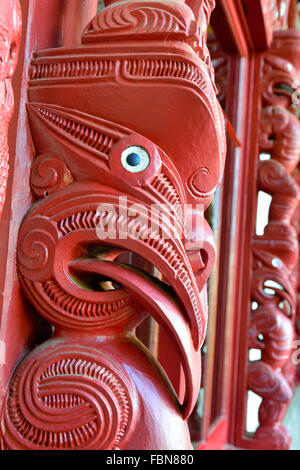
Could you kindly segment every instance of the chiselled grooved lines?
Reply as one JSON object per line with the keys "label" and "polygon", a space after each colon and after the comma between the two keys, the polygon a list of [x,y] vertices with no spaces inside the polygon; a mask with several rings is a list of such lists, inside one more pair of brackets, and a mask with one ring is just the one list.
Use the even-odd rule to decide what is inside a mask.
{"label": "chiselled grooved lines", "polygon": [[[185,80],[197,86],[208,99],[213,111],[215,119],[218,121],[220,127],[222,126],[218,109],[218,105],[213,87],[208,85],[209,80],[199,67],[183,60],[178,61],[173,59],[164,59],[134,59],[125,61],[125,71],[124,73],[126,78],[132,77],[137,78],[169,78]],[[221,145],[221,153],[223,154],[225,148],[223,139]]]}
{"label": "chiselled grooved lines", "polygon": [[178,61],[170,59],[134,59],[132,60],[126,60],[126,71],[129,75],[147,77],[168,77],[179,78],[191,81],[198,84],[202,88],[206,90],[207,88],[207,82],[198,67],[195,66],[190,63],[182,61]]}
{"label": "chiselled grooved lines", "polygon": [[174,210],[175,213],[181,222],[183,221],[184,217],[180,199],[174,186],[168,178],[163,174],[159,174],[155,178],[151,184],[155,190],[159,192],[168,202]]}
{"label": "chiselled grooved lines", "polygon": [[87,211],[85,212],[79,212],[68,217],[69,218],[61,219],[58,223],[58,229],[63,235],[67,235],[69,233],[78,229],[95,229],[100,220],[100,214],[96,211]]}
{"label": "chiselled grooved lines", "polygon": [[46,63],[33,63],[30,68],[29,75],[30,80],[69,78],[100,77],[107,76],[113,73],[115,61],[109,60],[80,60],[78,61],[52,62]]}
{"label": "chiselled grooved lines", "polygon": [[79,397],[74,394],[68,394],[64,393],[66,394],[59,394],[47,395],[42,398],[43,401],[45,405],[51,408],[70,408],[78,406],[84,403],[83,398]]}
{"label": "chiselled grooved lines", "polygon": [[53,111],[39,107],[38,110],[42,117],[53,124],[55,126],[62,131],[86,145],[101,153],[108,154],[116,141],[115,139],[102,133],[91,127],[75,121],[74,119],[68,118],[58,114]]}
{"label": "chiselled grooved lines", "polygon": [[[65,431],[52,431],[48,429],[43,429],[29,422],[23,414],[19,399],[22,373],[16,374],[9,391],[8,402],[8,413],[10,421],[17,431],[19,436],[41,447],[48,448],[70,449],[83,446],[96,436],[99,431],[99,420],[92,404],[87,401],[85,395],[81,396],[81,392],[76,393],[76,385],[73,393],[65,392],[61,393],[53,392],[51,388],[55,382],[63,383],[65,377],[73,378],[82,382],[93,385],[97,384],[100,393],[107,388],[115,398],[119,415],[119,424],[114,439],[114,448],[118,445],[126,432],[131,412],[131,408],[127,394],[128,392],[117,376],[104,365],[84,357],[77,357],[76,347],[71,356],[53,362],[45,369],[34,371],[39,375],[34,406],[39,400],[51,416],[55,410],[61,410],[66,417],[72,412],[77,414],[78,418],[77,424],[66,421]],[[4,442],[2,447],[6,447]]]}
{"label": "chiselled grooved lines", "polygon": [[[32,65],[30,71],[30,79],[33,81],[45,79],[76,78],[84,78],[89,79],[93,77],[104,77],[110,75],[112,76],[117,63],[124,65],[126,74],[133,77],[158,78],[176,78],[190,81],[198,85],[203,92],[208,92],[208,80],[203,74],[199,67],[183,60],[179,60],[163,58],[159,59],[155,58],[147,59],[119,59],[115,61],[102,61],[88,60],[80,62],[82,68],[68,65],[71,62],[60,63],[52,62],[40,64]],[[103,64],[96,67],[94,63]]]}
{"label": "chiselled grooved lines", "polygon": [[123,217],[115,213],[110,212],[103,218],[100,214],[95,211],[86,211],[88,212],[78,213],[71,216],[58,222],[58,230],[64,235],[76,230],[85,229],[95,229],[101,218],[102,223],[106,226],[118,226],[122,232],[122,224],[126,223],[126,227],[128,235],[134,237],[138,236],[138,240],[142,243],[146,244],[163,256],[173,270],[175,275],[183,285],[188,295],[194,311],[199,329],[202,331],[202,322],[197,300],[197,296],[193,287],[191,279],[184,263],[171,244],[160,236],[157,232],[153,232],[146,225],[142,225],[134,219],[129,222],[123,220]]}
{"label": "chiselled grooved lines", "polygon": [[131,315],[134,311],[133,306],[129,305],[124,299],[117,301],[106,303],[102,303],[90,302],[78,299],[64,291],[55,280],[48,280],[43,285],[43,290],[44,292],[50,300],[69,314],[76,317],[86,319],[99,319],[103,318],[104,322],[115,317],[119,318],[123,316]]}

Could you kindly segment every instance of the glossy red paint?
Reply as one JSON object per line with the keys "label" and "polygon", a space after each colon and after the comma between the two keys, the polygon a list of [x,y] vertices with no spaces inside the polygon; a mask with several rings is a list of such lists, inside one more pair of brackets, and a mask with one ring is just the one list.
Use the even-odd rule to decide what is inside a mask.
{"label": "glossy red paint", "polygon": [[[262,93],[262,102],[263,108],[261,113],[259,146],[261,152],[269,152],[271,159],[258,162],[257,173],[257,188],[272,196],[268,221],[263,235],[255,235],[253,242],[252,300],[259,306],[251,313],[249,336],[250,340],[249,347],[262,350],[261,361],[250,363],[248,371],[248,388],[263,398],[259,413],[260,425],[255,434],[255,439],[263,441],[266,449],[288,449],[290,445],[290,435],[281,424],[282,412],[292,398],[294,382],[290,374],[286,376],[284,368],[291,356],[294,347],[293,343],[295,336],[296,292],[299,258],[298,233],[292,222],[296,210],[299,204],[299,188],[291,174],[299,164],[300,148],[300,125],[296,116],[297,106],[293,104],[292,97],[294,84],[298,77],[300,36],[295,32],[286,31],[275,34],[272,50],[264,57],[264,71]],[[284,86],[290,86],[290,98],[286,92],[280,92]]]}
{"label": "glossy red paint", "polygon": [[[289,437],[281,422],[294,388],[295,368],[290,361],[296,321],[297,203],[298,113],[288,90],[298,77],[297,33],[275,33],[274,48],[262,55],[276,30],[297,26],[296,1],[287,2],[285,11],[280,2],[258,1],[219,0],[210,20],[217,38],[210,43],[213,68],[206,44],[206,32],[212,1],[151,2],[147,31],[139,22],[150,2],[128,2],[104,1],[106,8],[96,17],[97,1],[22,0],[23,32],[18,69],[13,80],[16,105],[9,136],[11,169],[0,233],[3,247],[0,252],[1,310],[1,341],[5,348],[4,364],[0,365],[2,425],[2,447],[17,449],[63,448],[112,449],[191,449],[191,442],[185,420],[197,399],[201,372],[200,348],[206,332],[206,282],[217,253],[217,264],[209,287],[210,316],[203,360],[202,386],[204,390],[202,417],[193,412],[190,428],[198,449],[225,449],[229,446],[254,449],[289,447]],[[95,234],[101,213],[97,212],[99,202],[110,203],[110,210],[102,217],[120,219],[118,196],[126,196],[130,204],[164,204],[173,226],[181,233],[184,202],[204,204],[198,213],[201,221],[219,183],[224,164],[222,115],[215,99],[215,90],[232,128],[235,142],[229,137],[224,181],[215,203],[219,207],[215,243],[205,222],[200,245],[188,233],[155,246],[142,240],[100,240]],[[254,236],[258,188],[273,195],[269,223],[263,236]],[[255,437],[246,433],[247,390],[252,389],[263,398],[259,426]],[[144,149],[151,162],[141,173],[129,173],[119,158],[130,145]],[[151,355],[136,338],[134,329],[146,333],[151,317],[157,321]],[[284,287],[270,297],[262,290],[266,276]],[[248,365],[248,350],[254,346],[262,349],[262,361]],[[260,151],[271,152],[272,159],[257,163]],[[282,300],[294,310],[291,317],[279,305]],[[131,233],[141,229],[132,216]],[[256,311],[250,312],[253,298],[260,304]],[[275,86],[284,82],[284,92]],[[169,427],[161,426],[162,415]],[[145,215],[139,206],[137,215]]]}
{"label": "glossy red paint", "polygon": [[8,128],[13,112],[14,100],[11,80],[16,68],[19,48],[20,44],[21,28],[21,12],[18,0],[4,0],[0,6],[0,127],[0,218],[1,216],[4,204],[7,184],[9,163],[8,136]]}
{"label": "glossy red paint", "polygon": [[[1,440],[3,449],[191,449],[191,444],[186,419],[192,412],[199,393],[201,364],[200,348],[205,337],[207,320],[206,283],[215,258],[212,233],[204,218],[204,211],[209,205],[222,177],[225,155],[224,119],[215,95],[212,66],[206,43],[206,31],[213,2],[204,0],[191,8],[182,2],[122,2],[108,6],[92,19],[82,33],[82,46],[63,47],[35,53],[29,70],[28,117],[35,152],[29,184],[35,196],[40,199],[25,215],[19,231],[17,257],[19,281],[27,298],[38,313],[55,327],[55,334],[23,360],[12,377],[3,411]],[[184,374],[184,397],[180,403],[161,367],[134,336],[135,327],[149,314],[163,327],[175,346]],[[152,263],[163,276],[163,281],[129,265],[118,263],[117,257],[132,252]],[[187,203],[191,220],[203,220],[197,232],[184,230],[184,211]],[[150,228],[150,209],[154,206],[157,213],[162,209],[166,215],[156,229]],[[109,225],[113,219],[120,232],[102,240],[98,230]],[[142,162],[147,158],[147,165],[139,171],[124,158],[136,154]],[[135,213],[124,221],[125,197],[127,208],[135,207]],[[166,129],[176,129],[176,140]],[[163,237],[172,228],[170,240]],[[168,422],[168,432],[160,425]],[[184,109],[189,111],[182,120]]]}
{"label": "glossy red paint", "polygon": [[[211,333],[209,329],[207,348],[215,353],[208,352],[207,362],[214,365],[209,367],[204,377],[204,396],[200,432],[201,443],[198,448],[226,448],[226,442],[239,448],[254,449],[262,449],[278,445],[280,439],[272,441],[261,434],[262,439],[254,438],[246,432],[247,400],[248,340],[250,320],[246,310],[250,311],[252,252],[253,234],[255,229],[257,186],[257,163],[259,152],[259,137],[261,106],[261,89],[260,85],[262,61],[262,54],[254,52],[253,34],[262,34],[257,23],[256,30],[251,32],[250,26],[239,20],[239,33],[236,28],[222,40],[225,34],[226,22],[215,31],[221,45],[231,53],[230,59],[231,78],[227,87],[224,73],[227,53],[218,51],[218,67],[215,81],[224,84],[230,107],[226,112],[237,131],[237,136],[243,147],[233,150],[229,144],[225,172],[223,193],[225,197],[219,218],[221,226],[221,249],[222,257],[219,261],[218,286],[213,295],[217,297],[217,314],[213,301],[211,313]],[[294,388],[293,378],[296,368],[291,366],[291,337],[294,333],[293,322],[285,318],[281,324],[277,318],[278,332],[271,341],[266,331],[267,348],[271,352],[276,342],[283,345],[285,332],[290,334],[286,339],[286,356],[280,360],[284,361],[283,374]],[[291,212],[297,205],[295,188],[292,191],[287,179],[282,185],[286,192],[285,207],[290,205],[291,209],[287,214],[287,226],[291,221]],[[286,388],[286,403],[279,416],[275,414],[274,432],[281,432],[280,425],[292,393]],[[225,428],[223,445],[214,437],[214,430],[218,430],[219,417],[224,418]],[[241,50],[232,39],[235,34],[243,35],[239,44],[247,44],[247,52]],[[272,214],[276,214],[276,205],[285,198],[274,194]],[[240,61],[239,56],[231,56],[235,51],[248,59]],[[290,266],[295,262],[298,248],[294,243],[295,254]],[[293,117],[289,117],[290,125],[298,126]],[[294,48],[294,58],[297,54],[295,42],[289,49]],[[229,17],[231,6],[229,1],[226,10]],[[276,154],[283,148],[276,144]],[[213,26],[220,25],[215,16]],[[235,21],[237,10],[233,14],[231,22]],[[226,102],[221,91],[221,103]],[[270,376],[267,372],[264,376],[267,382]],[[273,89],[269,82],[269,90]],[[299,155],[296,148],[295,156]],[[277,23],[275,29],[281,26]],[[290,94],[286,101],[290,101]],[[295,287],[292,293],[294,298]]]}
{"label": "glossy red paint", "polygon": [[[49,334],[49,329],[26,300],[21,290],[16,271],[16,257],[18,230],[24,215],[31,205],[33,200],[29,185],[29,177],[32,159],[32,143],[29,132],[25,106],[27,99],[27,75],[30,58],[34,48],[54,47],[59,45],[59,33],[57,29],[61,12],[61,0],[40,3],[35,1],[21,0],[22,18],[22,32],[18,65],[12,80],[15,100],[15,109],[9,130],[8,139],[10,154],[10,167],[6,195],[6,199],[1,219],[0,228],[1,245],[0,256],[1,267],[0,272],[0,288],[1,322],[0,335],[1,347],[0,381],[1,385],[0,393],[1,409],[12,372],[19,360],[43,338]],[[42,25],[44,26],[37,28],[32,25]]]}

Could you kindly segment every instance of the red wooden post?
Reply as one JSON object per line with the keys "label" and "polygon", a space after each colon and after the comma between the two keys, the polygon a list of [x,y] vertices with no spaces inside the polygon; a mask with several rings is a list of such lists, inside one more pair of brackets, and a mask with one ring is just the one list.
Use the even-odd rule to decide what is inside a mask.
{"label": "red wooden post", "polygon": [[91,0],[87,1],[83,0],[66,0],[64,3],[63,17],[62,32],[62,39],[61,44],[66,47],[80,44],[82,31],[88,22],[95,16],[97,12],[97,8],[98,0]]}
{"label": "red wooden post", "polygon": [[256,303],[251,315],[249,335],[250,339],[249,347],[262,350],[262,360],[250,363],[248,371],[248,388],[263,398],[259,413],[260,425],[255,435],[255,439],[262,441],[264,448],[289,448],[290,437],[287,431],[281,424],[284,410],[292,397],[294,382],[287,364],[291,357],[295,332],[295,319],[297,299],[296,292],[299,257],[298,234],[292,223],[294,215],[299,203],[299,188],[291,174],[299,163],[300,147],[300,125],[298,119],[298,106],[293,97],[299,78],[299,66],[300,36],[294,30],[275,33],[272,50],[264,58],[262,97],[263,110],[261,116],[259,146],[264,155],[269,154],[270,159],[259,161],[257,172],[258,189],[270,194],[272,198],[269,213],[268,223],[264,230],[264,234],[254,236],[253,244],[252,301]]}
{"label": "red wooden post", "polygon": [[14,100],[12,88],[11,84],[11,80],[17,64],[18,52],[20,43],[21,27],[21,15],[20,6],[18,0],[4,0],[0,6],[0,127],[0,218],[1,216],[5,199],[8,174],[8,126],[13,112]]}
{"label": "red wooden post", "polygon": [[[34,54],[30,65],[27,113],[34,149],[29,185],[36,201],[24,218],[19,231],[17,254],[18,275],[24,294],[37,312],[56,328],[52,337],[33,350],[18,366],[10,382],[2,417],[1,440],[3,449],[189,449],[191,445],[186,419],[192,411],[198,396],[201,369],[200,350],[205,336],[207,319],[206,285],[215,257],[212,233],[204,218],[204,211],[209,205],[223,173],[225,150],[223,115],[215,95],[212,66],[206,44],[206,31],[214,1],[202,0],[194,11],[182,1],[113,2],[92,19],[82,33],[82,45],[44,50]],[[177,349],[184,375],[185,392],[181,404],[160,366],[137,340],[134,334],[135,327],[150,313],[164,329]],[[157,268],[162,275],[162,282],[140,269],[118,261],[120,256],[129,252],[136,253]]]}

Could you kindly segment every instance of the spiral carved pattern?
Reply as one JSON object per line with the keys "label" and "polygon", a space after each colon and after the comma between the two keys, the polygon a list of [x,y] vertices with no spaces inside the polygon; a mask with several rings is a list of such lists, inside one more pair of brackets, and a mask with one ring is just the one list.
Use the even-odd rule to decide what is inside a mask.
{"label": "spiral carved pattern", "polygon": [[39,310],[40,314],[52,324],[70,328],[80,329],[85,328],[89,330],[97,328],[105,328],[118,325],[124,321],[130,321],[137,311],[136,307],[126,292],[121,298],[108,300],[105,291],[102,295],[102,301],[89,301],[70,294],[60,287],[60,286],[54,279],[48,280],[43,283],[34,283],[21,278],[21,283],[28,298]]}
{"label": "spiral carved pattern", "polygon": [[135,35],[140,34],[144,34],[165,33],[163,34],[181,33],[187,35],[189,30],[190,24],[193,18],[192,12],[185,5],[167,0],[163,2],[148,2],[124,3],[103,10],[96,18],[92,20],[83,33],[83,41],[90,41],[94,36],[101,37],[105,37],[113,35],[122,35],[130,33]]}
{"label": "spiral carved pattern", "polygon": [[259,163],[258,168],[258,186],[271,194],[279,192],[284,193],[289,196],[293,199],[296,199],[292,207],[293,211],[297,205],[297,199],[299,192],[298,187],[293,178],[287,173],[285,169],[281,164],[274,160],[269,161],[263,161]]}
{"label": "spiral carved pattern", "polygon": [[51,277],[56,244],[58,240],[58,233],[55,224],[51,223],[49,219],[41,216],[35,216],[37,217],[28,218],[23,224],[19,233],[18,256],[18,267],[21,275],[33,281],[44,281]]}
{"label": "spiral carved pattern", "polygon": [[[5,201],[5,197],[7,184],[9,165],[8,161],[9,155],[7,150],[5,149],[2,154],[0,158],[0,216],[2,213]],[[1,130],[0,133],[1,135]]]}
{"label": "spiral carved pattern", "polygon": [[[181,448],[192,448],[185,421],[194,409],[200,386],[200,347],[205,337],[207,318],[206,293],[203,289],[214,258],[214,244],[207,223],[199,233],[202,252],[191,266],[190,251],[195,237],[183,230],[182,203],[203,198],[199,215],[204,224],[203,210],[208,206],[223,171],[226,144],[223,115],[218,105],[212,80],[211,65],[205,42],[208,23],[214,0],[204,0],[190,7],[180,1],[121,1],[101,11],[85,30],[82,37],[83,46],[36,52],[30,70],[28,115],[34,147],[38,157],[34,159],[30,183],[35,197],[43,199],[34,205],[24,219],[19,233],[17,262],[21,287],[36,311],[55,326],[53,338],[34,350],[21,364],[12,378],[3,410],[0,441],[3,449],[80,449],[173,448],[176,439]],[[134,339],[135,328],[148,313],[164,328],[177,348],[185,379],[185,395],[180,403],[152,359]],[[178,126],[177,111],[183,106],[198,118],[200,134],[189,126],[175,135],[178,142],[188,143],[189,153],[174,142],[165,145],[159,118],[143,123],[129,109],[128,122],[120,118],[123,104],[127,115],[127,101],[134,110],[136,89],[154,111],[157,99],[171,92],[174,109],[168,122],[168,129]],[[142,147],[149,155],[149,166],[144,171],[129,173],[122,162],[123,154],[129,147]],[[120,196],[128,196],[130,204],[145,203],[147,210],[138,210],[136,216],[124,214]],[[141,220],[151,204],[159,204],[153,215],[159,217],[159,230]],[[115,224],[119,231],[115,236],[101,238],[100,221],[106,227]],[[186,185],[191,173],[200,167],[202,171],[192,179],[198,194],[193,194]],[[188,153],[196,164],[184,169],[182,155]],[[132,39],[129,48],[117,47],[111,42],[125,39]],[[161,148],[138,132],[157,136]],[[147,272],[156,268],[163,282]],[[172,226],[176,231],[165,239],[165,230]],[[197,156],[193,152],[199,143],[204,146]],[[160,220],[162,202],[168,207]],[[165,428],[171,421],[174,425],[170,433]],[[171,52],[168,42],[178,41]],[[201,264],[196,277],[192,267]],[[210,136],[206,141],[201,140],[202,133]],[[53,94],[54,86],[61,90]]]}
{"label": "spiral carved pattern", "polygon": [[274,372],[271,366],[259,361],[257,361],[249,366],[248,383],[248,388],[261,396],[265,399],[271,399],[275,393],[276,397],[276,401],[283,403],[287,402],[291,399],[292,395],[291,389],[287,383],[279,372]]}
{"label": "spiral carved pattern", "polygon": [[46,154],[37,156],[35,159],[32,166],[30,180],[30,185],[33,192],[36,197],[39,198],[49,195],[63,188],[72,182],[73,180],[72,174],[65,163],[53,154]]}
{"label": "spiral carved pattern", "polygon": [[110,357],[93,348],[70,344],[52,346],[45,350],[45,346],[36,350],[24,360],[12,379],[7,399],[5,416],[2,431],[3,447],[17,449],[60,449],[64,450],[73,449],[93,450],[112,449],[118,447],[124,439],[129,429],[132,418],[132,404],[130,387],[124,374],[119,371]]}
{"label": "spiral carved pattern", "polygon": [[1,216],[5,201],[6,190],[8,179],[9,160],[8,133],[9,126],[13,112],[14,104],[14,98],[11,80],[13,73],[17,64],[18,52],[21,36],[21,8],[18,0],[8,0],[1,2],[0,9],[0,80],[1,88],[4,92],[1,91],[0,104],[0,216]]}
{"label": "spiral carved pattern", "polygon": [[[252,290],[252,299],[262,305],[267,304],[275,305],[283,300],[287,300],[291,306],[293,312],[295,307],[295,295],[293,287],[290,281],[287,277],[273,269],[267,267],[261,266],[253,271],[251,288]],[[279,285],[272,287],[272,291],[274,291],[275,295],[267,293],[265,289],[266,289],[268,285],[267,283],[270,279]]]}
{"label": "spiral carved pattern", "polygon": [[[294,337],[294,331],[293,326],[290,320],[280,309],[273,307],[267,307],[263,308],[259,308],[252,314],[249,331],[250,343],[252,339],[252,345],[254,348],[261,347],[262,351],[262,358],[264,362],[273,365],[274,368],[279,368],[286,363],[289,358],[291,349],[292,349]],[[257,341],[258,336],[263,335],[263,340]]]}
{"label": "spiral carved pattern", "polygon": [[299,77],[299,71],[294,65],[300,36],[294,38],[291,43],[289,33],[275,33],[274,47],[264,57],[264,75],[262,81],[262,102],[265,107],[261,112],[259,146],[261,152],[268,152],[270,159],[261,158],[257,170],[257,189],[267,193],[272,197],[268,215],[268,223],[264,229],[263,235],[255,235],[253,242],[253,267],[251,291],[253,310],[250,319],[249,348],[261,349],[261,360],[250,362],[248,370],[248,388],[263,398],[259,410],[259,425],[255,434],[255,440],[263,442],[264,449],[288,449],[291,441],[289,433],[281,423],[284,410],[292,398],[293,372],[289,371],[294,338],[294,323],[296,311],[296,267],[299,260],[299,250],[296,230],[293,223],[294,214],[299,202],[299,190],[292,173],[299,163],[300,147],[300,126],[296,108],[291,106],[293,89],[293,84]]}

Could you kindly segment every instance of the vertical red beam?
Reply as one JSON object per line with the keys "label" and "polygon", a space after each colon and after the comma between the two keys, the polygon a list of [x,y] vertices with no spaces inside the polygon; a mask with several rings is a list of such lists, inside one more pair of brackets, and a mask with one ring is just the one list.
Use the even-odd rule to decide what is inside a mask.
{"label": "vertical red beam", "polygon": [[10,165],[6,199],[0,225],[1,248],[0,253],[0,339],[5,345],[3,364],[0,364],[0,407],[1,407],[7,383],[15,364],[24,354],[30,348],[44,335],[44,329],[39,318],[33,313],[33,309],[24,298],[16,274],[16,262],[15,257],[18,233],[16,229],[20,224],[22,219],[32,202],[32,197],[28,183],[33,151],[31,139],[29,135],[25,105],[27,101],[28,69],[31,54],[36,49],[59,46],[60,32],[59,28],[62,2],[58,0],[46,0],[42,2],[35,0],[20,0],[23,24],[19,60],[13,82],[15,109],[9,132]]}
{"label": "vertical red beam", "polygon": [[259,87],[255,84],[259,83],[261,62],[260,54],[251,57],[246,74],[248,78],[248,85],[244,103],[244,145],[242,149],[241,165],[239,169],[239,176],[241,184],[238,196],[239,218],[238,238],[236,244],[236,262],[235,287],[232,292],[232,299],[235,318],[232,328],[232,333],[234,340],[232,344],[232,357],[235,362],[235,366],[232,370],[232,382],[229,405],[230,415],[230,428],[229,433],[230,443],[240,446],[246,423],[247,396],[245,392],[246,384],[245,372],[248,362],[248,345],[245,339],[248,334],[248,330],[250,306],[250,290],[252,257],[251,252],[252,236],[255,225],[256,211],[256,165],[258,157],[258,123],[260,108]]}

